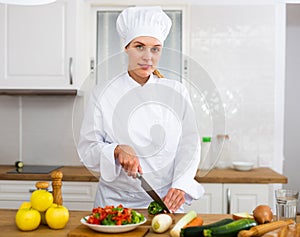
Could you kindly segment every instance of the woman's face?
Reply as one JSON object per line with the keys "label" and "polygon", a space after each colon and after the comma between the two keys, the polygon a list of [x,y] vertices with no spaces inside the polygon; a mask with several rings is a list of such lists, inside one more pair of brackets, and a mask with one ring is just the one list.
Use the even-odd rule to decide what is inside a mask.
{"label": "woman's face", "polygon": [[151,73],[155,70],[161,56],[162,46],[161,42],[157,39],[152,37],[146,36],[140,36],[131,41],[126,48],[126,53],[127,51],[129,61],[128,66],[128,70],[131,77],[139,83],[145,83],[148,79]]}

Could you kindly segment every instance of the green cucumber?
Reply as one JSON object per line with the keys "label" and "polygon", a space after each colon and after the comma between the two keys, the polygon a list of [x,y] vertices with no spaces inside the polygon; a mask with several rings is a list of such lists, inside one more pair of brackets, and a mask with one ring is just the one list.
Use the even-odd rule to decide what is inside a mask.
{"label": "green cucumber", "polygon": [[243,230],[247,230],[251,228],[252,227],[257,225],[256,221],[252,219],[241,219],[231,222],[231,223],[216,227],[212,227],[207,229],[202,230],[205,237],[222,237],[236,237],[239,231]]}
{"label": "green cucumber", "polygon": [[204,229],[208,229],[212,227],[222,226],[223,225],[233,222],[233,219],[227,218],[226,218],[219,221],[209,224],[200,226],[196,226],[184,228],[181,229],[180,236],[183,237],[203,237],[203,231]]}

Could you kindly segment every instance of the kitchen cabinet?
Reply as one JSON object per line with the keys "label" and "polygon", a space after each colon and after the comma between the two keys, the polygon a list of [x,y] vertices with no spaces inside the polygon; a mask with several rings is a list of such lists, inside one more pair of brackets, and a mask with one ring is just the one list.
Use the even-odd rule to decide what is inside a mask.
{"label": "kitchen cabinet", "polygon": [[[215,184],[203,184],[205,191],[204,196],[199,199],[194,201],[190,206],[185,206],[185,211],[194,210],[198,213],[213,214],[224,214],[240,212],[252,212],[257,205],[269,203],[269,196],[270,188],[268,184],[223,184],[217,183]],[[62,191],[64,205],[71,210],[92,210],[97,186],[97,182],[69,182],[63,182]],[[23,202],[29,200],[31,194],[29,190],[35,190],[35,181],[12,181],[0,180],[0,208],[11,208],[16,209]]]}
{"label": "kitchen cabinet", "polygon": [[213,214],[222,213],[223,211],[223,207],[222,203],[223,197],[223,184],[202,184],[205,190],[205,192],[204,196],[197,200],[193,201],[191,205],[189,206],[185,205],[185,211],[194,210],[198,213],[207,213]]}
{"label": "kitchen cabinet", "polygon": [[271,185],[267,184],[229,184],[203,184],[206,192],[203,197],[198,200],[194,201],[191,206],[186,206],[184,210],[190,210],[192,209],[199,213],[211,214],[215,214],[220,213],[227,214],[241,212],[247,212],[251,213],[257,205],[264,204],[269,204],[269,194],[272,190]]}
{"label": "kitchen cabinet", "polygon": [[[63,182],[62,191],[63,201],[63,205],[67,207],[70,210],[92,210],[93,206],[96,189],[97,183],[95,182]],[[22,202],[29,201],[31,194],[30,190],[36,190],[35,185],[36,181],[12,181],[0,180],[0,208],[6,208],[17,209]]]}
{"label": "kitchen cabinet", "polygon": [[269,194],[273,188],[267,184],[223,184],[223,213],[232,213],[247,212],[251,213],[257,205],[264,204],[269,204],[271,207],[271,203],[269,203]]}
{"label": "kitchen cabinet", "polygon": [[37,6],[21,6],[0,4],[0,88],[15,89],[73,89],[79,82],[75,80],[79,75],[79,63],[82,58],[78,59],[79,54],[84,48],[84,44],[78,49],[77,45],[80,41],[79,33],[82,23],[76,24],[81,10],[79,1],[71,0],[59,0],[54,3]]}

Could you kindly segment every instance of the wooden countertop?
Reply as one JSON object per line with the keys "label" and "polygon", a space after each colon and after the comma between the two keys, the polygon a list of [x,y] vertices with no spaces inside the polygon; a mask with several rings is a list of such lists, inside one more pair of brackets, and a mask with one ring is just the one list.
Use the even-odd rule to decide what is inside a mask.
{"label": "wooden countertop", "polygon": [[76,96],[78,93],[77,89],[0,89],[0,95],[22,96],[37,96],[35,95],[41,96],[45,95],[46,96],[66,96],[64,95],[72,96]]}
{"label": "wooden countertop", "polygon": [[[256,168],[250,171],[237,171],[233,169],[214,169],[207,173],[199,169],[195,178],[198,182],[203,183],[254,183],[258,184],[279,183],[288,183],[287,177],[286,177],[276,172],[269,168],[262,167],[260,168]],[[87,169],[83,166],[64,166],[60,169],[63,173],[63,181],[86,182],[97,182],[99,179],[95,176]],[[51,180],[50,174],[7,174],[7,172],[14,169],[14,166],[10,165],[0,165],[0,180],[34,180],[32,181],[41,180]]]}
{"label": "wooden countertop", "polygon": [[[54,230],[50,229],[45,225],[40,225],[37,230],[25,232],[21,231],[16,227],[15,222],[15,217],[17,210],[5,209],[0,209],[0,228],[2,233],[5,233],[5,237],[41,237],[39,236],[48,237],[87,237],[91,236],[96,237],[102,237],[106,236],[113,237],[121,237],[123,234],[104,234],[90,230],[89,228],[85,226],[80,223],[80,219],[85,216],[90,214],[90,212],[84,211],[70,211],[70,218],[68,223],[64,229],[58,230]],[[152,217],[147,214],[147,210],[137,210],[144,214],[147,219],[146,223],[139,227],[141,233],[137,234],[138,230],[134,230],[129,232],[123,236],[138,237],[170,237],[169,231],[161,234],[157,234],[152,231],[151,227],[151,223]],[[209,224],[220,220],[226,218],[232,218],[231,214],[197,214],[204,219],[204,224]],[[173,225],[184,215],[182,214],[174,214],[174,218]],[[297,223],[300,223],[300,216],[297,216]],[[276,235],[269,235],[268,233],[262,236],[278,236]]]}
{"label": "wooden countertop", "polygon": [[[83,166],[64,166],[59,169],[63,172],[63,181],[85,182],[98,182],[98,178],[97,178],[87,169]],[[7,165],[0,165],[0,180],[34,180],[32,181],[41,180],[51,180],[51,173],[47,174],[24,174],[20,173],[14,174],[7,174],[7,172],[12,170],[16,167]]]}
{"label": "wooden countertop", "polygon": [[[91,213],[84,211],[70,211],[70,218],[68,223],[64,229],[58,230],[52,230],[44,225],[40,225],[38,229],[33,231],[25,232],[19,231],[15,224],[15,220],[14,220],[17,210],[4,209],[0,209],[0,226],[1,232],[5,234],[6,237],[41,237],[39,236],[48,237],[61,237],[68,236],[68,233],[79,227],[85,228],[95,236],[98,236],[97,233],[84,226],[80,223],[80,219]],[[149,237],[170,237],[169,232],[166,232],[162,234],[157,234],[152,231],[150,227],[151,219],[147,214],[147,210],[138,210],[146,216],[147,222],[140,227],[149,229],[148,233],[144,236]],[[231,218],[231,215],[219,214],[198,214],[204,219],[204,223],[207,224],[214,222],[227,217]],[[183,214],[174,214],[175,224]],[[118,234],[109,234],[109,236],[113,237],[122,235]],[[134,235],[134,232],[131,232],[133,237],[138,235]],[[91,236],[89,235],[79,235],[82,236]]]}
{"label": "wooden countertop", "polygon": [[280,174],[269,168],[263,167],[255,168],[250,171],[239,171],[232,169],[213,169],[203,177],[201,177],[203,172],[199,169],[195,178],[198,182],[205,183],[256,183],[260,184],[277,183],[288,183],[288,178]]}

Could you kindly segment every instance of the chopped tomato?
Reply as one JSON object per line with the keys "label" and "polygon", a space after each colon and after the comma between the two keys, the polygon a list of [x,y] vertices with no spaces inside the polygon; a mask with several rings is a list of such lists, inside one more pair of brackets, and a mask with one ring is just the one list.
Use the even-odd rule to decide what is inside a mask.
{"label": "chopped tomato", "polygon": [[141,214],[129,208],[124,208],[122,204],[121,204],[116,207],[112,206],[107,206],[103,208],[101,207],[93,208],[92,213],[87,220],[87,223],[93,224],[108,225],[123,225],[127,224],[138,223],[144,220],[144,216]]}

